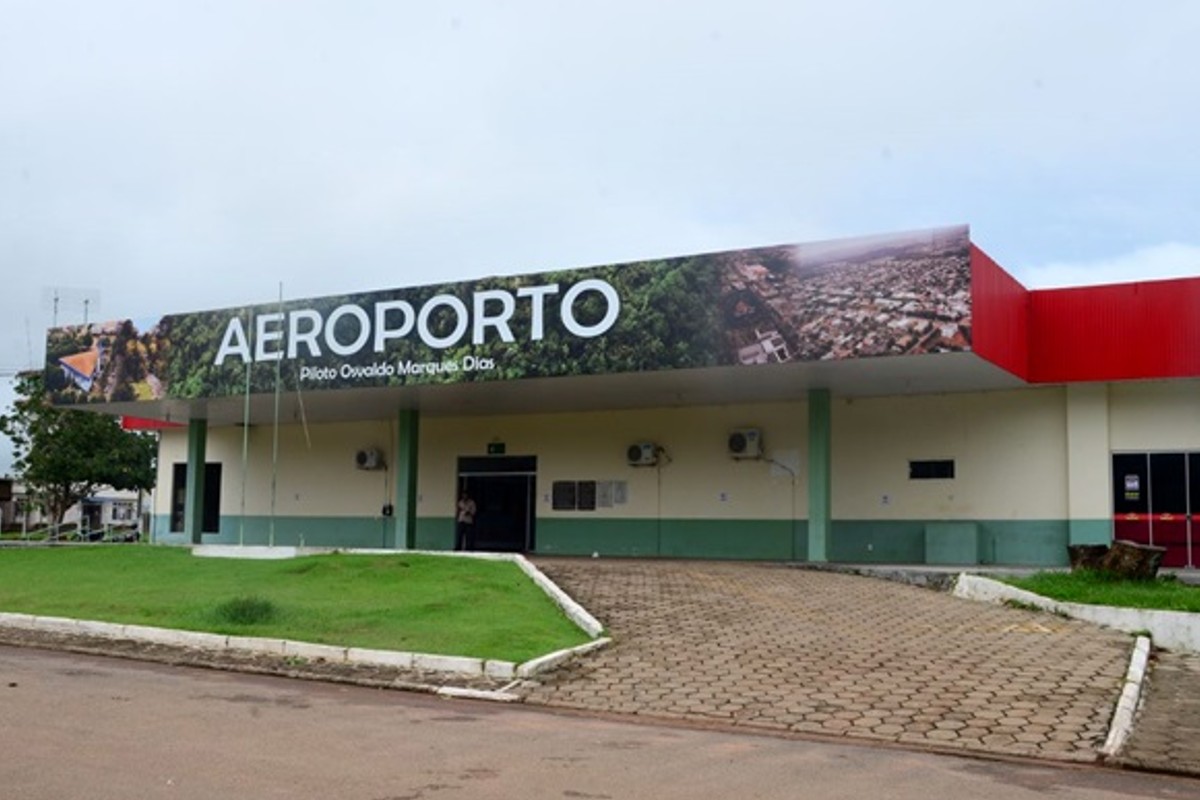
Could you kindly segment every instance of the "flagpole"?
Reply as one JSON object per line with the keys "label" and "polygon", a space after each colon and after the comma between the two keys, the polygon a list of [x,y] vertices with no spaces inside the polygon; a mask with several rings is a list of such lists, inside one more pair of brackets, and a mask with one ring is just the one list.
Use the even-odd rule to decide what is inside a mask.
{"label": "flagpole", "polygon": [[[272,474],[270,498],[270,513],[268,546],[273,548],[275,541],[275,535],[278,465],[279,439],[280,387],[281,375],[282,353],[278,353],[279,357],[275,361],[274,412],[273,431]],[[279,290],[278,309],[282,316],[283,294],[283,285],[281,280],[279,284]]]}

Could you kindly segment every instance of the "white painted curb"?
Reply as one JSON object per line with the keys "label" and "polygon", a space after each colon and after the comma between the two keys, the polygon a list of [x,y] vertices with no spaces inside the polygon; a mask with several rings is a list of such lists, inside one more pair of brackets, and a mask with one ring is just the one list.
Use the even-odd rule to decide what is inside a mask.
{"label": "white painted curb", "polygon": [[1124,608],[1059,602],[982,576],[963,574],[958,577],[953,592],[953,596],[987,602],[1000,603],[1010,600],[1034,606],[1052,612],[1133,634],[1149,633],[1156,646],[1168,649],[1200,653],[1200,614],[1185,612]]}
{"label": "white painted curb", "polygon": [[391,667],[465,676],[510,679],[515,676],[517,665],[512,662],[465,657],[340,647],[320,644],[259,637],[245,637],[171,629],[9,613],[0,613],[0,625],[17,629],[72,635],[81,635],[214,651],[227,650],[371,666]]}
{"label": "white painted curb", "polygon": [[262,560],[292,559],[300,555],[300,549],[293,546],[280,546],[274,547],[260,546],[214,545],[196,545],[191,549],[192,555],[199,557],[251,559]]}
{"label": "white painted curb", "polygon": [[[259,637],[236,636],[134,625],[0,612],[0,626],[45,632],[129,640],[171,646],[212,650],[230,650],[312,660],[416,670],[458,676],[511,680],[515,677],[529,677],[553,668],[572,658],[607,645],[612,639],[596,638],[604,628],[595,618],[520,554],[397,550],[338,550],[330,548],[250,547],[224,545],[200,545],[192,548],[192,554],[202,557],[277,559],[332,553],[404,555],[413,553],[514,562],[563,612],[569,619],[594,640],[583,645],[550,653],[520,664],[500,660],[348,647]],[[445,696],[511,701],[520,698],[512,693],[443,687],[437,691]]]}
{"label": "white painted curb", "polygon": [[594,639],[603,631],[603,625],[593,616],[523,556],[517,555],[513,559],[526,575],[547,594],[566,615],[570,619],[582,630]]}
{"label": "white painted curb", "polygon": [[1141,690],[1145,676],[1151,643],[1147,637],[1139,635],[1133,650],[1123,689],[1111,722],[1108,736],[1100,752],[1109,758],[1116,755],[1123,746],[1133,728],[1134,719],[1141,696]]}
{"label": "white painted curb", "polygon": [[346,649],[345,661],[348,663],[392,667],[403,669],[412,669],[414,654],[407,652],[369,649],[352,647]]}
{"label": "white painted curb", "polygon": [[500,690],[495,691],[483,690],[478,690],[456,687],[441,687],[435,692],[439,697],[484,700],[499,702],[516,702],[522,698],[518,695]]}
{"label": "white painted curb", "polygon": [[553,652],[523,663],[517,667],[515,675],[519,678],[528,678],[554,668],[573,658],[603,647],[611,643],[611,638],[601,638],[576,647]]}

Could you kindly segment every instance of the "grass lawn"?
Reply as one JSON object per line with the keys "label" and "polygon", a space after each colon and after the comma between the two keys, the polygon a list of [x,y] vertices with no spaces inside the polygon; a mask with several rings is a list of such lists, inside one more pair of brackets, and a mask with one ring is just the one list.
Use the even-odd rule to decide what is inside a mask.
{"label": "grass lawn", "polygon": [[[7,548],[0,551],[0,611],[15,612],[371,648],[500,659],[517,662],[589,640],[514,563],[411,554],[381,555],[330,554],[285,560],[249,560],[193,557],[187,549],[159,546],[115,546],[44,548]],[[240,623],[236,612],[250,597],[267,602],[248,605],[275,611],[267,621]]]}
{"label": "grass lawn", "polygon": [[1010,584],[1046,597],[1065,602],[1124,607],[1194,612],[1200,612],[1200,587],[1187,585],[1169,577],[1151,581],[1116,580],[1092,571],[1081,571],[1072,573],[1043,572],[1024,578],[1008,580]]}

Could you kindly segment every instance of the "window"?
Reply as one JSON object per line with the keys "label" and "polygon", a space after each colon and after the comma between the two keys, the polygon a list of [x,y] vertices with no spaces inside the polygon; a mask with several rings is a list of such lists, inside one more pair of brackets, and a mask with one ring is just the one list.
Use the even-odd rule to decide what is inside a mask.
{"label": "window", "polygon": [[553,482],[551,496],[553,509],[561,511],[595,511],[598,507],[609,507],[613,506],[614,482],[598,482],[594,480]]}
{"label": "window", "polygon": [[576,510],[576,483],[573,481],[555,481],[552,485],[552,508],[555,510]]}
{"label": "window", "polygon": [[953,479],[955,475],[955,461],[951,459],[944,459],[940,460],[917,460],[909,461],[909,480],[937,479]]}
{"label": "window", "polygon": [[[217,533],[219,529],[221,475],[221,463],[205,463],[202,533]],[[184,520],[187,480],[187,463],[174,463],[173,470],[170,530],[177,533],[184,531]]]}
{"label": "window", "polygon": [[576,497],[578,510],[583,511],[592,511],[596,510],[597,488],[596,481],[581,481],[577,483]]}
{"label": "window", "polygon": [[134,504],[127,502],[114,502],[112,506],[111,518],[113,522],[128,522],[134,520]]}

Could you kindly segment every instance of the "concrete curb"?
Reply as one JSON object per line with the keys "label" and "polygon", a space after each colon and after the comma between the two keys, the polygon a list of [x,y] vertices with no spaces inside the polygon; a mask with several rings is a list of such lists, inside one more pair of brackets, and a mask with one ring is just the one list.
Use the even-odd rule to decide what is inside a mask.
{"label": "concrete curb", "polygon": [[262,546],[209,545],[197,545],[191,548],[192,555],[199,557],[226,558],[235,558],[265,560],[289,559],[294,558],[301,554],[301,549],[293,546],[268,547]]}
{"label": "concrete curb", "polygon": [[433,692],[439,696],[448,698],[471,699],[498,702],[516,702],[521,700],[521,696],[502,690],[491,691],[487,690],[479,690],[456,687],[442,687]]}
{"label": "concrete curb", "polygon": [[[609,638],[596,639],[603,627],[591,614],[520,554],[496,553],[447,553],[438,551],[346,550],[315,548],[203,545],[192,548],[193,554],[200,557],[228,558],[279,559],[336,552],[399,555],[415,553],[514,562],[563,612],[576,626],[592,637],[592,641],[579,646],[549,653],[519,664],[508,661],[458,656],[368,649],[259,637],[246,637],[75,619],[0,612],[0,626],[33,631],[124,640],[211,651],[232,650],[280,657],[415,670],[448,675],[511,681],[518,676],[526,678],[554,668],[573,658],[609,644]],[[496,692],[443,686],[437,693],[450,697],[470,697],[508,702],[520,698],[505,691]]]}
{"label": "concrete curb", "polygon": [[213,651],[229,650],[284,657],[291,657],[368,666],[389,667],[472,677],[486,677],[496,679],[513,679],[518,666],[513,662],[478,658],[342,647],[305,642],[257,637],[245,637],[142,626],[0,612],[0,626],[42,632],[131,641]]}
{"label": "concrete curb", "polygon": [[1158,647],[1195,653],[1200,653],[1200,614],[1184,612],[1123,608],[1059,602],[982,576],[961,574],[955,584],[953,596],[993,603],[1012,601],[1133,634],[1148,633]]}
{"label": "concrete curb", "polygon": [[605,630],[600,622],[527,559],[518,553],[513,559],[520,569],[555,602],[567,617],[592,638],[595,639]]}
{"label": "concrete curb", "polygon": [[1150,640],[1144,636],[1138,636],[1133,650],[1123,689],[1111,722],[1108,736],[1100,751],[1106,757],[1111,758],[1121,750],[1133,728],[1134,718],[1140,701],[1151,645]]}
{"label": "concrete curb", "polygon": [[[1139,634],[1146,629],[1156,636],[1155,629],[1166,632],[1177,648],[1194,650],[1191,637],[1200,635],[1200,626],[1194,618],[1200,616],[1183,612],[1148,612],[1142,610],[1059,602],[997,581],[979,576],[963,574],[955,584],[953,594],[961,598],[994,603],[1015,602],[1127,632],[1137,634],[1121,693],[1112,717],[1106,741],[1099,751],[1103,758],[1111,758],[1119,753],[1133,729],[1135,715],[1141,698],[1151,647],[1151,638]],[[1191,619],[1179,620],[1180,615]]]}
{"label": "concrete curb", "polygon": [[569,660],[605,646],[612,642],[610,638],[600,638],[576,647],[556,651],[523,663],[517,667],[516,674],[518,678],[527,678],[555,668]]}
{"label": "concrete curb", "polygon": [[[0,613],[0,626],[23,630],[138,642],[212,651],[231,650],[259,654],[369,666],[387,667],[470,677],[483,677],[500,680],[531,677],[559,666],[569,660],[608,645],[612,639],[600,638],[575,647],[555,651],[519,664],[500,660],[347,647],[269,638],[229,636],[209,633],[14,613]],[[447,696],[477,696],[480,690],[454,689],[445,686]],[[510,698],[493,697],[502,701]]]}

